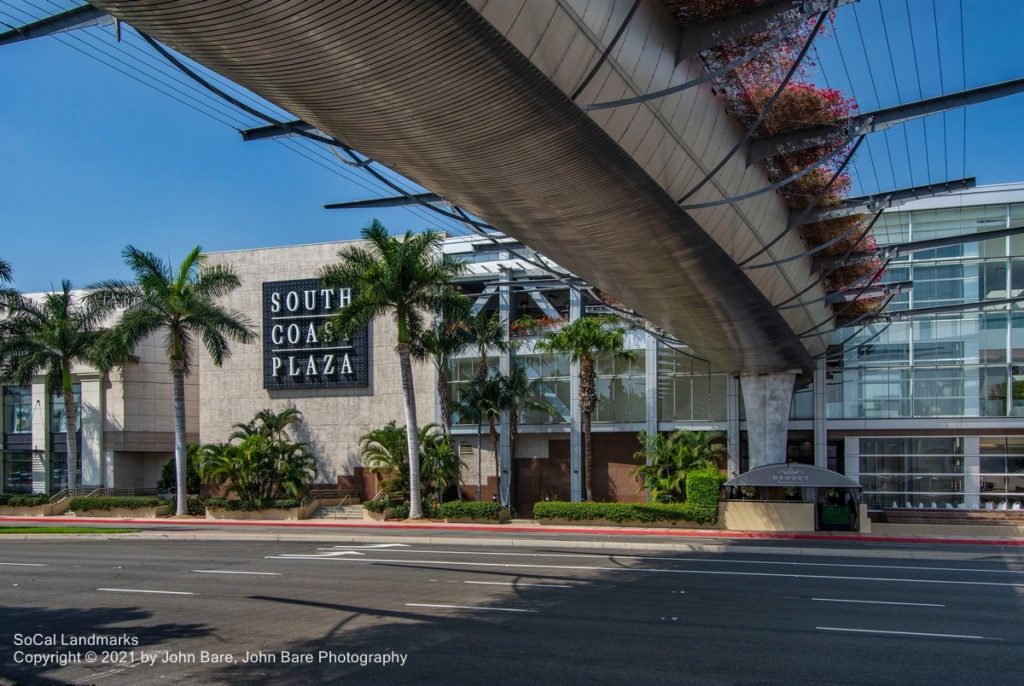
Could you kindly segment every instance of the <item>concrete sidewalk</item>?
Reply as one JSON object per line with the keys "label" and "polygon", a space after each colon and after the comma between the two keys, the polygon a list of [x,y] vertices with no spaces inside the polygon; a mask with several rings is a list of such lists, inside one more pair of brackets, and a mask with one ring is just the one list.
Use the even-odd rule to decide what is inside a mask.
{"label": "concrete sidewalk", "polygon": [[279,533],[275,540],[305,540],[327,533],[360,533],[363,537],[376,534],[392,540],[397,533],[445,532],[452,534],[495,533],[518,535],[505,538],[466,538],[469,542],[496,541],[502,545],[530,545],[555,535],[582,535],[594,538],[590,543],[600,543],[603,539],[616,538],[615,545],[620,546],[632,539],[640,541],[654,537],[681,542],[707,540],[730,541],[753,540],[804,541],[830,541],[846,543],[887,543],[948,545],[1024,546],[1024,538],[1001,535],[994,536],[914,534],[863,534],[852,532],[786,533],[645,527],[575,526],[542,525],[532,520],[515,520],[508,524],[451,524],[433,520],[390,522],[343,522],[316,520],[278,521],[243,520],[210,520],[192,517],[147,519],[64,517],[28,517],[0,516],[0,526],[6,523],[28,523],[40,525],[63,524],[93,524],[145,526],[150,533],[157,533],[164,527],[184,527],[187,531],[175,531],[175,539],[191,533],[201,535],[218,531],[231,534],[231,540],[238,540],[245,532],[231,529],[260,528],[295,534],[305,528],[301,539],[283,538]]}

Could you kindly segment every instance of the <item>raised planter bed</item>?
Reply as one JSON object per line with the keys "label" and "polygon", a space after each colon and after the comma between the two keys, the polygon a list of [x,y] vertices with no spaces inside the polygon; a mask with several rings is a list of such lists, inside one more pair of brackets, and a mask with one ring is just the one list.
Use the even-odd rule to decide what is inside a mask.
{"label": "raised planter bed", "polygon": [[168,515],[171,510],[166,506],[158,506],[154,507],[94,509],[73,511],[66,513],[74,517],[97,518],[125,518],[146,519],[155,518]]}
{"label": "raised planter bed", "polygon": [[394,519],[395,509],[393,508],[388,508],[380,512],[373,511],[366,509],[363,510],[363,518],[367,521],[385,521],[389,519]]}
{"label": "raised planter bed", "polygon": [[68,505],[68,501],[64,501],[57,503],[50,503],[34,506],[20,506],[8,505],[0,506],[0,516],[52,516],[64,513],[67,509]]}
{"label": "raised planter bed", "polygon": [[271,520],[275,521],[304,519],[305,512],[302,507],[294,508],[271,508],[259,510],[242,510],[215,508],[206,508],[205,519],[218,520]]}

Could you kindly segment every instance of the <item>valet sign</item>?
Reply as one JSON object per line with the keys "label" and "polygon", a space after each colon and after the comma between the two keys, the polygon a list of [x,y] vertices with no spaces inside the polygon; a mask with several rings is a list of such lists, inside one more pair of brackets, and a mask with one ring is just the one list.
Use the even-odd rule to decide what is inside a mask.
{"label": "valet sign", "polygon": [[356,332],[350,340],[328,340],[325,334],[330,332],[329,318],[351,303],[352,292],[351,288],[325,288],[315,279],[263,283],[264,388],[335,387],[364,387],[369,385],[368,327],[364,327]]}

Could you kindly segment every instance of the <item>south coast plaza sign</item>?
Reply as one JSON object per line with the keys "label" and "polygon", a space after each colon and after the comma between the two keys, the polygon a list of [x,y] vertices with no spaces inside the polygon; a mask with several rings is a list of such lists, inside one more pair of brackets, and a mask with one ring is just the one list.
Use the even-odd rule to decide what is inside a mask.
{"label": "south coast plaza sign", "polygon": [[352,293],[351,288],[324,288],[319,279],[263,282],[263,333],[264,389],[315,387],[365,387],[369,385],[369,361],[368,326],[358,330],[350,340],[325,340],[324,332],[330,316],[351,303]]}

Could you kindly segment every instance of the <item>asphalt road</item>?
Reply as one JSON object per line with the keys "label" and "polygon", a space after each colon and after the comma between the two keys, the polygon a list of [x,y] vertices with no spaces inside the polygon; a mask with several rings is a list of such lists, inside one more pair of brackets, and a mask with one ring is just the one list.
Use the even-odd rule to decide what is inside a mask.
{"label": "asphalt road", "polygon": [[[931,559],[916,559],[875,548],[822,555],[799,543],[774,541],[772,551],[743,553],[599,551],[378,543],[258,541],[125,541],[0,541],[0,674],[11,683],[182,684],[416,683],[563,684],[589,683],[800,684],[993,684],[1017,682],[1024,648],[1024,557],[1021,550],[932,551]],[[123,642],[121,646],[59,645],[84,642]],[[24,645],[52,637],[58,646]]]}

